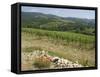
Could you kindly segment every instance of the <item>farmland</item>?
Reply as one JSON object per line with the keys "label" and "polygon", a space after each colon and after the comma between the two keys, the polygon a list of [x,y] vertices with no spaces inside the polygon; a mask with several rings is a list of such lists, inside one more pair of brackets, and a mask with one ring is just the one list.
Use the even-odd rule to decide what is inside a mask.
{"label": "farmland", "polygon": [[[27,34],[28,32],[30,35],[31,36],[36,35],[37,36],[41,38],[41,37],[45,37],[45,36],[49,38],[47,39],[55,39],[57,41],[65,41],[64,45],[65,44],[74,43],[78,43],[81,47],[82,44],[84,44],[86,48],[93,48],[94,42],[95,44],[95,40],[94,36],[90,36],[82,34],[79,34],[70,32],[66,32],[52,31],[42,30],[38,29],[24,28],[23,27],[22,31]],[[89,46],[86,46],[87,45]]]}
{"label": "farmland", "polygon": [[52,69],[71,68],[90,67],[94,67],[95,65],[95,23],[94,19],[75,18],[71,17],[60,17],[55,15],[49,14],[45,14],[37,12],[22,12],[21,15],[22,15],[21,22],[21,70],[25,71],[26,70],[35,70]]}
{"label": "farmland", "polygon": [[[94,56],[95,58],[95,53],[94,51],[95,49],[93,45],[94,44],[94,40],[95,40],[94,36],[89,36],[87,35],[74,33],[70,32],[66,32],[52,31],[38,29],[26,28],[22,28],[22,54],[23,52],[26,53],[31,53],[35,51],[36,50],[40,50],[40,51],[44,50],[48,52],[48,54],[53,56],[57,56],[61,58],[67,59],[73,62],[79,61],[78,62],[81,64],[85,66],[92,66],[96,65],[94,63],[95,61]],[[27,64],[31,64],[26,67],[28,67],[32,66],[32,63],[29,63]],[[31,61],[33,62],[35,60]],[[28,61],[30,62],[30,60]]]}

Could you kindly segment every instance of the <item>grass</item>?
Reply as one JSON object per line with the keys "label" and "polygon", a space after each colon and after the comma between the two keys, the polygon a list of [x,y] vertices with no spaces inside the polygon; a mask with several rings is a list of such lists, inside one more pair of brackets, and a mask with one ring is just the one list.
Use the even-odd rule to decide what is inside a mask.
{"label": "grass", "polygon": [[38,50],[42,51],[43,49],[39,47],[35,46],[36,47],[27,47],[22,50],[25,52],[33,52],[34,50]]}
{"label": "grass", "polygon": [[95,61],[93,56],[92,57],[89,55],[93,55],[95,53],[90,54],[92,53],[88,52],[87,53],[85,52],[81,53],[83,52],[77,51],[75,52],[71,51],[73,52],[68,51],[66,52],[60,51],[54,52],[56,51],[48,51],[49,55],[53,56],[57,56],[61,58],[67,59],[73,62],[77,62],[77,61],[84,66],[94,66],[95,64],[95,62],[93,61]]}
{"label": "grass", "polygon": [[[34,52],[36,50],[41,50],[39,51],[44,50],[46,51],[50,54],[48,55],[54,56],[58,56],[58,57],[67,59],[74,62],[78,61],[81,64],[85,66],[95,66],[95,48],[93,47],[95,38],[93,37],[95,36],[89,36],[81,34],[73,33],[69,32],[65,32],[51,31],[37,29],[23,28],[22,31],[22,38],[21,36],[22,42],[22,53],[25,52],[25,53],[28,52],[26,53]],[[40,63],[39,60],[37,60],[38,62],[34,63],[36,64],[32,63],[31,66],[32,64],[36,67],[41,69],[42,67],[47,68],[49,67],[49,63],[48,66],[43,65],[45,64]],[[87,39],[87,41],[86,43],[84,39]],[[81,41],[78,39],[81,38]],[[55,35],[57,36],[54,36]],[[72,38],[73,37],[75,38]],[[71,39],[68,39],[69,38]],[[72,40],[74,41],[71,41]],[[39,66],[36,66],[37,65]]]}
{"label": "grass", "polygon": [[94,36],[92,36],[81,34],[69,32],[65,32],[55,31],[51,31],[38,29],[26,28],[22,28],[22,31],[28,33],[33,34],[33,33],[40,36],[45,36],[52,37],[52,38],[65,40],[72,41],[78,41],[84,43],[90,43],[94,42],[95,38],[94,40]]}
{"label": "grass", "polygon": [[82,47],[83,46],[86,48],[90,48],[88,47],[93,48],[94,48],[95,38],[96,37],[92,36],[81,34],[69,32],[65,32],[55,31],[50,31],[37,29],[27,28],[23,28],[22,31],[27,34],[28,32],[30,35],[34,35],[33,34],[38,36],[40,39],[44,36],[47,36],[49,40],[50,39],[54,39],[59,41],[60,40],[64,40],[66,43],[65,44],[73,43],[71,44],[75,43],[78,43],[78,46]]}
{"label": "grass", "polygon": [[51,64],[51,62],[47,59],[44,57],[39,57],[34,59],[36,60],[33,62],[33,65],[37,68],[42,69],[46,68],[50,68]]}

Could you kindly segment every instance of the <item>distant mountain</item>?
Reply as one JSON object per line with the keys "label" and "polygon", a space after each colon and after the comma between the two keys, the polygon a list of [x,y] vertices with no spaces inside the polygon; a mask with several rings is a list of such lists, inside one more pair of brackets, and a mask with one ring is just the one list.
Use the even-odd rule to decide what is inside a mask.
{"label": "distant mountain", "polygon": [[55,15],[47,14],[40,13],[36,12],[23,12],[21,13],[22,19],[22,27],[32,28],[36,28],[49,30],[56,31],[70,31],[80,33],[92,35],[94,35],[95,31],[95,28],[94,30],[95,26],[95,22],[94,19],[83,19],[79,18],[65,17],[60,17]]}
{"label": "distant mountain", "polygon": [[90,26],[95,26],[95,19],[89,19],[83,18],[79,18],[67,17],[68,18],[63,18],[65,19],[73,21],[82,23],[87,24]]}

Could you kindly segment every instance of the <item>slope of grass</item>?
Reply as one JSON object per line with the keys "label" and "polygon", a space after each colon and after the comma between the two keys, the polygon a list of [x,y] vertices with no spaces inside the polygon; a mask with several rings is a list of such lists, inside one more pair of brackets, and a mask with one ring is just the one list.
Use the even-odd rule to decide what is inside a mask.
{"label": "slope of grass", "polygon": [[62,40],[66,42],[65,44],[71,43],[75,43],[73,44],[77,43],[81,46],[79,47],[83,46],[87,48],[94,48],[95,41],[95,37],[93,36],[92,36],[81,34],[69,32],[65,32],[55,31],[51,31],[38,29],[26,28],[22,28],[22,31],[27,34],[28,32],[32,37],[33,34],[39,36],[41,39],[41,35],[43,37],[44,36],[48,37],[50,39],[55,39],[57,41],[58,39],[58,41]]}
{"label": "slope of grass", "polygon": [[[22,36],[21,34],[22,38],[21,37],[22,41],[22,53],[25,52],[25,53],[29,52],[29,53],[34,51],[36,50],[40,50],[40,51],[44,50],[48,52],[50,56],[51,55],[54,56],[58,56],[58,57],[67,59],[74,62],[77,61],[81,64],[86,66],[86,65],[90,66],[94,66],[95,64],[95,48],[92,49],[80,48],[80,43],[76,48],[77,42],[80,42],[79,40],[77,41],[76,41],[72,38],[74,41],[74,43],[72,43],[71,38],[72,37],[74,36],[70,35],[70,39],[69,39],[70,44],[66,41],[68,36],[67,35],[67,34],[69,35],[70,34],[74,34],[74,33],[66,32],[50,31],[37,29],[23,28],[22,31]],[[89,48],[92,46],[89,44],[93,44],[94,46],[94,40],[95,40],[93,36],[90,36],[78,34],[77,35],[75,32],[75,36],[78,36],[75,39],[79,37],[79,35],[80,35],[85,38],[87,38],[89,42],[83,43],[85,42],[81,42],[82,43],[82,46],[85,46]],[[63,35],[64,41],[61,37],[63,33],[66,35],[66,37],[65,36],[64,37]],[[52,34],[55,33],[57,37],[54,36],[53,38]],[[64,43],[68,43],[69,44],[64,44]],[[48,37],[47,35],[48,33]]]}

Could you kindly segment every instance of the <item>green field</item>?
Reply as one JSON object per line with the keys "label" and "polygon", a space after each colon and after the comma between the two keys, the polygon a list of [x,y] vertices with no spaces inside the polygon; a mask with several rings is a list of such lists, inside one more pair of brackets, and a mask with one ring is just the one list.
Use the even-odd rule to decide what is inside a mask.
{"label": "green field", "polygon": [[[95,19],[88,19],[87,16],[84,18],[77,17],[77,14],[76,17],[72,16],[67,17],[65,16],[60,16],[50,13],[50,14],[39,12],[33,12],[25,11],[21,11],[21,54],[22,64],[21,62],[22,70],[38,70],[47,68],[48,69],[56,69],[56,66],[61,69],[62,68],[80,68],[79,64],[80,65],[83,67],[94,67],[95,65],[95,26]],[[55,56],[59,58],[57,64],[54,60]],[[64,11],[60,11],[62,15],[64,13],[65,13]],[[77,65],[79,66],[74,66],[73,64]],[[80,13],[79,15],[81,15]],[[66,14],[67,16],[67,13]],[[40,54],[42,55],[39,55]]]}
{"label": "green field", "polygon": [[[90,35],[86,35],[78,33],[67,32],[55,31],[51,31],[39,29],[29,28],[22,28],[21,38],[22,40],[22,53],[24,52],[28,53],[26,52],[33,52],[35,50],[41,50],[39,51],[43,50],[48,51],[49,55],[56,56],[60,57],[61,58],[67,59],[74,62],[78,61],[81,64],[85,66],[94,66],[95,64],[95,46],[94,48],[95,42],[95,37]],[[31,69],[31,62],[27,67],[29,66]]]}
{"label": "green field", "polygon": [[67,32],[56,31],[52,31],[37,29],[27,28],[23,28],[22,31],[27,34],[30,34],[30,36],[36,35],[37,36],[39,37],[37,38],[46,37],[51,40],[62,41],[64,42],[62,43],[67,45],[68,43],[68,45],[71,44],[76,44],[74,45],[78,44],[78,46],[82,48],[83,47],[87,48],[85,49],[90,48],[90,49],[94,48],[95,38],[94,36],[81,34],[77,33]]}

